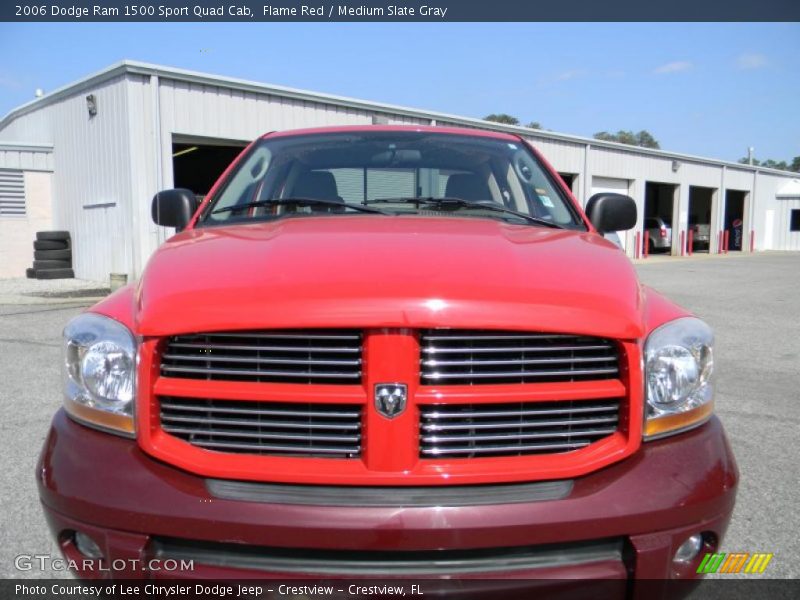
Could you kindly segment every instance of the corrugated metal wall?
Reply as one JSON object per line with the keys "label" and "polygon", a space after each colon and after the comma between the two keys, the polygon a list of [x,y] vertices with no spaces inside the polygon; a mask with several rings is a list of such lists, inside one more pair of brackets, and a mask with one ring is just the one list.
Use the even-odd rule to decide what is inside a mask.
{"label": "corrugated metal wall", "polygon": [[[53,227],[70,231],[73,245],[73,263],[77,278],[106,281],[111,272],[133,273],[132,232],[130,221],[131,180],[132,176],[126,81],[123,75],[80,94],[59,100],[43,109],[24,114],[0,132],[3,141],[33,141],[53,143]],[[89,116],[85,95],[95,94],[98,112],[93,118]]]}
{"label": "corrugated metal wall", "polygon": [[800,210],[800,197],[793,199],[782,199],[777,202],[774,221],[776,236],[775,244],[785,250],[800,250],[800,232],[790,230],[790,224],[791,212],[794,210]]}

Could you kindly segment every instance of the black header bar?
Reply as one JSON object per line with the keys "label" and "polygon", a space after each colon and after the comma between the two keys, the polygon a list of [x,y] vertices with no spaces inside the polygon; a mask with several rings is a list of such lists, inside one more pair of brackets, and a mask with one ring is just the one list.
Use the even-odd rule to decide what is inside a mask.
{"label": "black header bar", "polygon": [[598,22],[681,22],[745,22],[800,21],[800,0],[671,0],[665,3],[646,0],[425,0],[359,0],[122,0],[4,0],[0,5],[0,21],[15,22],[333,22]]}

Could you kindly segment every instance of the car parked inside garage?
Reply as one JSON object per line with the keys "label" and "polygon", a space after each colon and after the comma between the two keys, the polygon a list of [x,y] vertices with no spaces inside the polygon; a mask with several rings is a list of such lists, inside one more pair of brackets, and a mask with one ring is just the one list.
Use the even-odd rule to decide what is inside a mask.
{"label": "car parked inside garage", "polygon": [[710,223],[695,222],[693,219],[689,219],[689,228],[692,233],[692,240],[693,250],[709,250],[710,242],[711,237],[710,232]]}
{"label": "car parked inside garage", "polygon": [[672,230],[671,226],[664,218],[658,217],[650,217],[645,219],[645,234],[649,252],[669,252],[672,244]]}

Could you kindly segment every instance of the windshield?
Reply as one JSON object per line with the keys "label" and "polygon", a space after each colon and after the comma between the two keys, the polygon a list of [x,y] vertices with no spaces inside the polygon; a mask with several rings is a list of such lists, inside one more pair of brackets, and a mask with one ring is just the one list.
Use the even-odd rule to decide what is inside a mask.
{"label": "windshield", "polygon": [[426,132],[396,132],[376,131],[315,134],[269,138],[259,141],[229,176],[202,215],[200,223],[207,225],[314,215],[338,216],[376,213],[388,216],[402,214],[488,218],[523,224],[586,229],[574,209],[524,143],[483,137]]}

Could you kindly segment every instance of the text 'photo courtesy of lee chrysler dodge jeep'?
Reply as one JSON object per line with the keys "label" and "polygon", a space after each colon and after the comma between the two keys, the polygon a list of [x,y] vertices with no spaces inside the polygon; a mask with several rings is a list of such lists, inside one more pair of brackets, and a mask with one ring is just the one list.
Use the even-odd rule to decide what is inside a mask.
{"label": "text 'photo courtesy of lee chrysler dodge jeep'", "polygon": [[[588,200],[585,213],[544,158],[525,140],[512,134],[440,127],[363,126],[269,133],[245,148],[200,205],[189,190],[165,190],[153,198],[152,218],[178,232],[155,252],[141,277],[71,321],[64,331],[64,405],[55,418],[36,469],[40,495],[50,527],[66,556],[81,561],[171,559],[192,561],[183,577],[424,578],[616,580],[624,597],[643,579],[695,579],[701,559],[719,547],[733,509],[739,472],[722,427],[713,413],[713,333],[705,323],[639,283],[630,260],[602,234],[636,226],[636,204],[626,196],[603,192]],[[147,568],[103,575],[122,578],[165,576]],[[78,568],[78,576],[95,577],[97,572]]]}

